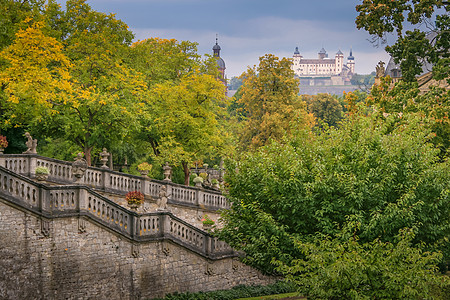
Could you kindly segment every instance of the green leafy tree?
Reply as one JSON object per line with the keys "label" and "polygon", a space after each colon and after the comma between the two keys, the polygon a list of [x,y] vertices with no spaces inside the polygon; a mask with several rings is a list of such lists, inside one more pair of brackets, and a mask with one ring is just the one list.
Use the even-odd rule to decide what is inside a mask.
{"label": "green leafy tree", "polygon": [[30,22],[35,19],[38,19],[42,17],[42,12],[44,9],[44,5],[46,1],[42,0],[0,0],[0,28],[2,29],[0,32],[0,50],[5,47],[9,46],[15,39],[15,34],[21,29],[25,29],[29,26],[23,21],[28,20]]}
{"label": "green leafy tree", "polygon": [[374,86],[370,94],[367,98],[367,103],[375,108],[379,113],[379,115],[396,114],[400,116],[404,114],[415,114],[421,116],[427,116],[424,119],[424,126],[431,131],[431,135],[430,139],[436,147],[440,149],[440,157],[443,159],[447,157],[450,146],[450,106],[449,102],[450,96],[450,91],[442,88],[434,87],[425,92],[421,92],[418,87],[417,83],[413,83],[401,82],[392,87],[390,77],[382,80],[381,84]]}
{"label": "green leafy tree", "polygon": [[244,105],[246,118],[244,129],[240,137],[241,145],[244,149],[255,149],[261,146],[269,143],[273,140],[281,140],[284,135],[293,133],[297,129],[307,125],[310,120],[305,111],[304,103],[300,99],[298,95],[299,88],[298,84],[298,80],[294,78],[294,74],[291,68],[291,60],[284,58],[280,59],[272,54],[267,54],[259,59],[260,62],[258,67],[249,68],[246,72],[241,75],[243,82],[239,104]]}
{"label": "green leafy tree", "polygon": [[329,94],[319,93],[318,95],[314,95],[308,96],[305,95],[301,97],[307,104],[308,112],[312,113],[316,119],[327,124],[329,126],[337,126],[338,122],[342,119],[342,106],[337,98]]}
{"label": "green leafy tree", "polygon": [[[146,86],[140,74],[125,64],[123,58],[129,49],[133,35],[126,24],[112,16],[94,11],[82,0],[68,0],[66,12],[60,10],[58,5],[51,1],[46,14],[47,26],[36,29],[35,25],[24,31],[20,31],[13,46],[4,51],[3,55],[10,65],[4,74],[2,81],[7,85],[5,90],[8,96],[8,102],[15,105],[15,109],[10,111],[11,124],[27,126],[30,130],[43,136],[62,137],[75,143],[85,152],[87,161],[91,164],[91,153],[95,147],[100,148],[116,144],[139,126],[137,119],[141,107],[140,102]],[[58,37],[59,42],[50,36]],[[50,33],[45,35],[44,30]],[[32,113],[36,115],[29,118]]]}
{"label": "green leafy tree", "polygon": [[236,77],[232,77],[229,84],[229,89],[232,90],[237,90],[242,86],[243,80],[242,78]]}
{"label": "green leafy tree", "polygon": [[[420,74],[422,70],[422,64],[426,61],[434,65],[433,70],[433,75],[436,80],[446,79],[450,82],[450,17],[448,13],[450,9],[449,1],[435,0],[428,0],[418,1],[410,0],[396,1],[374,0],[363,0],[361,4],[356,6],[356,9],[359,13],[356,22],[358,29],[364,29],[374,36],[374,41],[381,39],[385,43],[387,34],[396,32],[398,38],[395,44],[391,46],[387,46],[386,50],[393,56],[396,63],[400,63],[403,79],[407,81],[414,81],[416,75]],[[428,31],[423,31],[419,26],[426,24],[421,28],[432,28]],[[432,21],[433,14],[436,15],[434,25]],[[413,30],[405,30],[403,29],[413,27]]]}
{"label": "green leafy tree", "polygon": [[450,288],[450,277],[439,274],[436,264],[441,260],[442,254],[433,252],[427,252],[413,246],[414,233],[410,230],[402,230],[394,243],[383,242],[376,238],[373,242],[359,243],[357,236],[353,236],[349,229],[357,229],[351,225],[335,238],[318,234],[311,242],[296,241],[296,247],[301,250],[304,258],[294,260],[290,266],[279,262],[278,270],[287,276],[288,280],[294,282],[298,287],[299,293],[309,299],[446,299],[447,295],[444,290]]}
{"label": "green leafy tree", "polygon": [[63,45],[53,38],[45,35],[42,31],[43,23],[34,23],[28,28],[17,32],[15,41],[0,53],[0,57],[6,61],[6,67],[0,75],[0,80],[5,98],[2,107],[4,107],[3,116],[5,127],[28,125],[40,126],[46,117],[56,115],[58,106],[62,105],[71,99],[72,87],[70,83],[70,75],[69,70],[72,66],[71,62],[63,52]]}
{"label": "green leafy tree", "polygon": [[343,227],[348,217],[354,215],[361,226],[357,233],[362,242],[370,242],[377,238],[384,242],[394,242],[399,229],[417,227],[417,233],[413,243],[426,242],[430,248],[435,246],[442,250],[446,261],[450,259],[448,255],[450,228],[450,201],[448,195],[449,161],[439,162],[438,150],[429,143],[430,131],[421,126],[424,119],[414,115],[403,115],[399,126],[392,126],[399,120],[396,114],[380,120],[376,114],[368,116],[355,112],[347,117],[339,128],[330,128],[321,133],[304,132],[287,141],[266,146],[254,153],[245,155],[242,160],[229,163],[228,173],[229,197],[232,202],[232,208],[224,214],[225,226],[220,236],[246,253],[246,262],[271,273],[274,269],[270,263],[272,258],[288,263],[294,258],[302,257],[301,253],[295,246],[293,238],[307,242],[312,234],[320,233],[335,237]]}
{"label": "green leafy tree", "polygon": [[195,74],[181,78],[177,84],[170,81],[155,85],[151,92],[150,97],[145,109],[149,112],[144,134],[148,134],[150,144],[153,150],[153,158],[161,164],[167,161],[173,165],[181,164],[185,177],[185,184],[189,186],[190,163],[196,160],[223,153],[224,141],[226,136],[218,122],[221,115],[225,113],[226,102],[223,84],[217,80],[214,76],[205,74]]}
{"label": "green leafy tree", "polygon": [[147,83],[150,87],[155,84],[162,83],[169,81],[179,81],[185,76],[192,74],[201,69],[205,70],[205,65],[202,61],[200,56],[197,52],[197,43],[186,41],[179,42],[174,39],[149,38],[145,40],[136,42],[131,46],[130,52],[127,58],[127,63],[135,69],[143,74]]}

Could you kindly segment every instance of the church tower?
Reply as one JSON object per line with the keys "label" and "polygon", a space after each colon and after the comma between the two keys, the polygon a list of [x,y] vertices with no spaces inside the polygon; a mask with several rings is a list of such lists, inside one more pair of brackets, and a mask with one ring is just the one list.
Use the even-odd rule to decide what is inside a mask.
{"label": "church tower", "polygon": [[335,56],[336,74],[340,74],[342,72],[343,68],[344,56],[340,49],[336,54]]}
{"label": "church tower", "polygon": [[226,85],[225,70],[226,69],[224,60],[220,57],[220,52],[221,48],[218,44],[218,38],[216,35],[216,42],[212,49],[213,51],[213,56],[216,60],[217,62],[218,68],[220,75],[219,79]]}
{"label": "church tower", "polygon": [[354,58],[352,54],[352,47],[350,50],[350,55],[348,57],[347,61],[347,65],[350,70],[350,71],[353,75],[355,72],[354,70],[355,66]]}

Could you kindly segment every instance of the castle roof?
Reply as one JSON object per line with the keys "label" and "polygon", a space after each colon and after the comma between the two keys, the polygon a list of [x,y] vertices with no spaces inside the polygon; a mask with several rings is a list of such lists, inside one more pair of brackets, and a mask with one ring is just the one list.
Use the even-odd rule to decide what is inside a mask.
{"label": "castle roof", "polygon": [[217,64],[219,69],[225,69],[225,63],[223,59],[219,57],[217,57],[216,60],[217,60]]}
{"label": "castle roof", "polygon": [[337,53],[335,54],[338,55],[343,55],[343,54],[340,49],[339,49]]}
{"label": "castle roof", "polygon": [[322,47],[322,48],[319,52],[319,54],[326,54],[326,50]]}
{"label": "castle roof", "polygon": [[327,58],[325,59],[301,59],[299,63],[302,64],[335,64],[335,60],[334,58],[332,59]]}
{"label": "castle roof", "polygon": [[354,58],[352,54],[352,49],[350,49],[350,55],[348,56],[348,60],[354,60]]}
{"label": "castle roof", "polygon": [[294,55],[299,54],[300,54],[299,49],[298,51],[298,47],[296,47],[294,53]]}

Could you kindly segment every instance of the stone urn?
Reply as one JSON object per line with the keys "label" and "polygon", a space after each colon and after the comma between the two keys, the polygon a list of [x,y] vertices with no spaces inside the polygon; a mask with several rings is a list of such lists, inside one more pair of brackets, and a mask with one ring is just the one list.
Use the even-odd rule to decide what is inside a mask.
{"label": "stone urn", "polygon": [[110,155],[110,153],[108,153],[106,148],[103,148],[103,151],[99,154],[100,158],[100,160],[102,163],[102,164],[101,168],[105,169],[109,169],[109,168],[106,164],[108,161],[108,159]]}
{"label": "stone urn", "polygon": [[36,174],[36,179],[39,181],[46,181],[48,178],[48,174]]}
{"label": "stone urn", "polygon": [[194,178],[193,181],[194,182],[196,187],[202,187],[203,179],[202,177],[198,176]]}
{"label": "stone urn", "polygon": [[211,224],[203,224],[202,227],[204,231],[211,231],[213,225]]}
{"label": "stone urn", "polygon": [[140,205],[141,204],[131,203],[133,204],[128,204],[128,205],[131,209],[136,211],[139,207]]}
{"label": "stone urn", "polygon": [[143,176],[148,177],[149,171],[150,170],[139,170],[139,173]]}
{"label": "stone urn", "polygon": [[165,178],[163,179],[166,181],[171,181],[171,175],[172,169],[169,165],[167,161],[163,167],[163,174]]}

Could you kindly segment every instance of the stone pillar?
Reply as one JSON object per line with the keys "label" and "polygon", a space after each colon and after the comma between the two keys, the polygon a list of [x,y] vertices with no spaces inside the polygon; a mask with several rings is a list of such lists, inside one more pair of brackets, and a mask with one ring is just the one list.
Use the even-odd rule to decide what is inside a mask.
{"label": "stone pillar", "polygon": [[77,208],[80,212],[84,210],[87,210],[88,206],[87,195],[87,191],[83,188],[79,188],[78,193],[78,206]]}
{"label": "stone pillar", "polygon": [[203,198],[205,197],[203,197],[205,193],[203,189],[198,189],[197,198],[197,204],[201,207],[205,207],[204,199]]}
{"label": "stone pillar", "polygon": [[36,156],[32,155],[28,156],[28,164],[29,162],[28,169],[28,177],[35,177],[35,172],[37,165],[37,160]]}
{"label": "stone pillar", "polygon": [[173,188],[171,184],[166,184],[166,194],[168,199],[168,203],[171,199],[172,201],[172,196]]}
{"label": "stone pillar", "polygon": [[4,154],[0,154],[0,167],[6,167],[6,156]]}
{"label": "stone pillar", "polygon": [[107,183],[111,181],[110,180],[109,176],[110,176],[109,172],[106,171],[106,169],[102,169],[101,171],[102,175],[102,187],[103,191],[106,191],[108,187],[107,184]]}
{"label": "stone pillar", "polygon": [[170,222],[171,216],[167,213],[163,213],[160,217],[160,228],[161,236],[164,237],[170,234]]}

